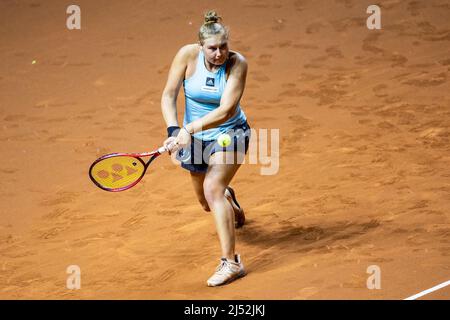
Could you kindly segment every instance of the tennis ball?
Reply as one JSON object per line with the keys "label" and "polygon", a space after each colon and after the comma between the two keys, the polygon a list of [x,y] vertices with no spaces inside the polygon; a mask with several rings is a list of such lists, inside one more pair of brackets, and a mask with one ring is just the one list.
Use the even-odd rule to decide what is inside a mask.
{"label": "tennis ball", "polygon": [[226,134],[222,134],[218,137],[217,141],[220,146],[225,147],[229,146],[231,143],[231,139],[230,135]]}

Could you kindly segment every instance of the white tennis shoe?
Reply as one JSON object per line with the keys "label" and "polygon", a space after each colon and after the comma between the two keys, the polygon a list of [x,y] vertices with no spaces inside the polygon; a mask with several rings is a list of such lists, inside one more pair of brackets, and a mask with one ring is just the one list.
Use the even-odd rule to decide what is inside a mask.
{"label": "white tennis shoe", "polygon": [[221,257],[221,261],[215,272],[213,276],[210,277],[207,281],[207,285],[211,287],[227,284],[233,281],[246,275],[245,270],[240,258],[240,255],[236,254],[235,257],[235,261],[231,261]]}

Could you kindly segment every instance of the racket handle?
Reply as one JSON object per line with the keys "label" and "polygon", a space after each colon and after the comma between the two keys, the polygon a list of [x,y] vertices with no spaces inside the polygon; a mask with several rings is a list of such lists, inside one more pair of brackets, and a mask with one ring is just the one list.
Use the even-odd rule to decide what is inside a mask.
{"label": "racket handle", "polygon": [[162,147],[161,147],[157,150],[159,154],[160,153],[161,154],[168,151],[163,145]]}
{"label": "racket handle", "polygon": [[[160,154],[165,153],[163,152],[168,152],[169,150],[164,146],[163,146],[159,148],[158,151]],[[169,147],[172,147],[173,145],[174,144],[170,144]]]}

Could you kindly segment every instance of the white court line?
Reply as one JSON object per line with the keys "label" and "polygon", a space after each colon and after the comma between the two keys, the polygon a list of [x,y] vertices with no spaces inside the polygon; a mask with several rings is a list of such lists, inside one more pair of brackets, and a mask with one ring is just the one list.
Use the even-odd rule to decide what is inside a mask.
{"label": "white court line", "polygon": [[409,297],[403,300],[414,300],[432,292],[436,291],[449,285],[450,285],[450,280],[435,286],[431,288],[414,295]]}

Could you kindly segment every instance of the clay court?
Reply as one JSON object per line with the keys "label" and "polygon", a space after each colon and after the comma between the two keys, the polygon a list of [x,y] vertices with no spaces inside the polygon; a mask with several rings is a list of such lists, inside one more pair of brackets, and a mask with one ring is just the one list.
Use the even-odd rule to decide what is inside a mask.
{"label": "clay court", "polygon": [[[66,29],[67,8],[73,2],[50,0],[5,0],[0,2],[0,59],[1,120],[0,217],[0,299],[404,299],[450,280],[450,4],[448,0],[412,1],[391,0],[377,2],[381,9],[381,30],[369,30],[366,25],[368,1],[347,0],[219,1],[75,1],[81,9],[81,30]],[[188,172],[174,165],[164,154],[152,164],[143,181],[128,191],[112,193],[98,189],[88,178],[88,168],[97,157],[112,152],[145,152],[159,147],[167,136],[159,102],[173,56],[182,45],[197,42],[197,33],[206,9],[217,9],[230,29],[230,48],[246,56],[249,66],[246,88],[241,104],[253,129],[279,129],[279,171],[272,175],[261,175],[264,163],[242,165],[232,183],[248,218],[244,227],[237,230],[237,251],[241,253],[248,275],[226,286],[211,289],[204,283],[216,267],[220,251],[212,215],[204,212],[195,197]],[[67,289],[67,267],[74,264],[81,268],[81,289]],[[367,288],[369,266],[380,267],[380,289]],[[419,299],[450,299],[450,286],[446,286]],[[184,101],[182,93],[178,102],[179,120],[183,115]]]}

